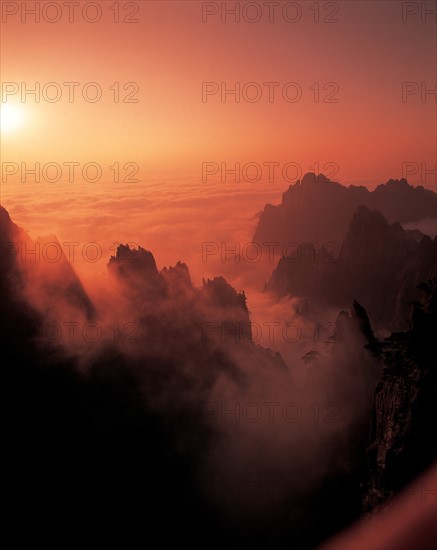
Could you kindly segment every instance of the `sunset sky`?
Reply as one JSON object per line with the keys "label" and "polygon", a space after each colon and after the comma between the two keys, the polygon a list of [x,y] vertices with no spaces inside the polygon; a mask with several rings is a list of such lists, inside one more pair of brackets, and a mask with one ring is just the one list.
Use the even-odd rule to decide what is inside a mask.
{"label": "sunset sky", "polygon": [[[99,1],[100,16],[91,2],[81,2],[72,14],[64,4],[57,10],[46,2],[38,2],[40,23],[17,2],[3,2],[1,52],[2,108],[5,123],[1,138],[2,168],[2,202],[20,225],[57,234],[59,238],[88,238],[96,230],[117,241],[138,235],[138,228],[154,243],[152,233],[166,240],[173,224],[214,223],[212,218],[243,221],[249,235],[255,223],[247,221],[269,201],[277,202],[289,184],[281,169],[288,163],[294,163],[286,174],[291,180],[309,171],[321,171],[344,184],[362,184],[371,188],[392,178],[403,177],[403,163],[410,163],[409,183],[436,189],[435,175],[422,172],[436,168],[436,98],[432,93],[420,94],[436,87],[436,30],[433,17],[424,11],[422,2],[372,1],[274,3],[226,2],[170,1],[119,2]],[[256,163],[263,168],[259,178],[249,171],[237,185],[231,175],[222,183],[220,171],[202,180],[202,163],[231,168],[236,164]],[[98,163],[102,172],[99,182],[82,181],[81,170],[86,163]],[[22,162],[29,169],[40,162],[41,181],[37,186],[31,174],[23,183]],[[239,103],[231,94],[221,97],[222,83],[229,90],[240,84],[241,96]],[[55,172],[42,173],[45,163],[56,163],[63,168],[57,179]],[[80,163],[71,182],[66,163]],[[34,95],[22,93],[35,87],[38,82],[41,90],[38,103]],[[279,165],[271,182],[266,162]],[[93,103],[96,88],[87,83],[97,83],[103,98]],[[241,21],[223,12],[236,6]],[[120,184],[114,185],[115,163],[119,163]],[[409,82],[410,95],[402,96],[402,82]],[[210,90],[220,90],[212,95],[204,94],[206,81]],[[88,173],[91,180],[97,174],[91,166]],[[251,101],[261,89],[260,101]],[[29,11],[36,2],[26,2]],[[222,226],[221,237],[229,238]]]}
{"label": "sunset sky", "polygon": [[431,525],[435,524],[436,470],[406,486],[437,457],[430,423],[437,396],[436,358],[437,234],[437,0],[0,0],[0,273],[2,361],[8,416],[6,435],[8,525],[16,532],[61,536],[96,526],[96,534],[135,531],[145,544],[168,533],[203,549],[209,539],[225,548],[297,548],[307,550],[371,549],[376,550],[434,550]]}

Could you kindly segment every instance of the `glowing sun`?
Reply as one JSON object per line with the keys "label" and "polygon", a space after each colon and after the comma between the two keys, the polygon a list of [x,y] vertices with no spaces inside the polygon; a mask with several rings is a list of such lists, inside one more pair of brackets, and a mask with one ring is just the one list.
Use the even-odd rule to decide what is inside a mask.
{"label": "glowing sun", "polygon": [[0,126],[2,132],[9,132],[14,130],[20,127],[25,119],[23,111],[20,107],[14,105],[2,104],[0,108]]}

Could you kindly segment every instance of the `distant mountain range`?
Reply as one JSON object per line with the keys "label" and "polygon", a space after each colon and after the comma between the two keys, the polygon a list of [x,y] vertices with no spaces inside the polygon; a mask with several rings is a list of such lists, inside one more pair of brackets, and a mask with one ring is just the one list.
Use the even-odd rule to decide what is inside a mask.
{"label": "distant mountain range", "polygon": [[406,180],[391,180],[371,191],[364,187],[345,186],[329,181],[325,176],[309,173],[283,194],[282,202],[279,206],[266,205],[253,240],[259,243],[274,242],[283,244],[282,255],[265,288],[280,296],[302,297],[324,306],[345,307],[356,299],[366,308],[374,328],[406,329],[411,302],[414,298],[416,285],[437,275],[437,237],[431,238],[417,229],[404,230],[401,223],[435,219],[437,234],[437,194],[422,187],[411,187]]}
{"label": "distant mountain range", "polygon": [[421,282],[437,276],[437,237],[433,239],[418,232],[405,231],[399,223],[389,224],[381,213],[369,210],[366,206],[359,206],[353,215],[338,257],[333,257],[327,247],[316,248],[312,243],[300,244],[290,256],[282,256],[265,288],[281,296],[289,295],[304,297],[315,300],[322,304],[344,307],[356,298],[367,310],[373,325],[377,328],[385,327],[393,330],[406,328],[410,309],[410,304],[414,299],[416,286]]}
{"label": "distant mountain range", "polygon": [[292,243],[316,242],[321,244],[331,242],[340,245],[343,241],[351,218],[358,206],[362,205],[372,210],[377,210],[391,223],[397,222],[404,223],[437,217],[437,194],[420,186],[416,187],[409,185],[405,179],[389,181],[376,187],[375,191],[370,191],[364,186],[345,186],[331,181],[321,174],[317,176],[313,173],[307,173],[302,179],[291,185],[283,195],[281,204],[275,206],[267,204],[260,216],[258,225],[253,238],[254,242],[261,244],[265,242]]}

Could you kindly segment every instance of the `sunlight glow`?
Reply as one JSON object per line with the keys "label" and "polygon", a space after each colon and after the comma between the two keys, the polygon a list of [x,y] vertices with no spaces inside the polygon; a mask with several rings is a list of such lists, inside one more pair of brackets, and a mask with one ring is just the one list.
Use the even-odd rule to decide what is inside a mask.
{"label": "sunlight glow", "polygon": [[9,132],[14,130],[21,126],[25,118],[22,109],[14,105],[6,105],[2,104],[0,110],[0,127],[2,133]]}

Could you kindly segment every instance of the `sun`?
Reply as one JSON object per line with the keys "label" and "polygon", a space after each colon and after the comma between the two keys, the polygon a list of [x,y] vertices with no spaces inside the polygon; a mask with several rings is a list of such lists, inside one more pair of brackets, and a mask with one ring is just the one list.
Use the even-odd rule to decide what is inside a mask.
{"label": "sun", "polygon": [[4,133],[13,131],[21,126],[25,118],[22,109],[15,105],[6,104],[2,104],[0,108],[0,124],[1,132]]}

